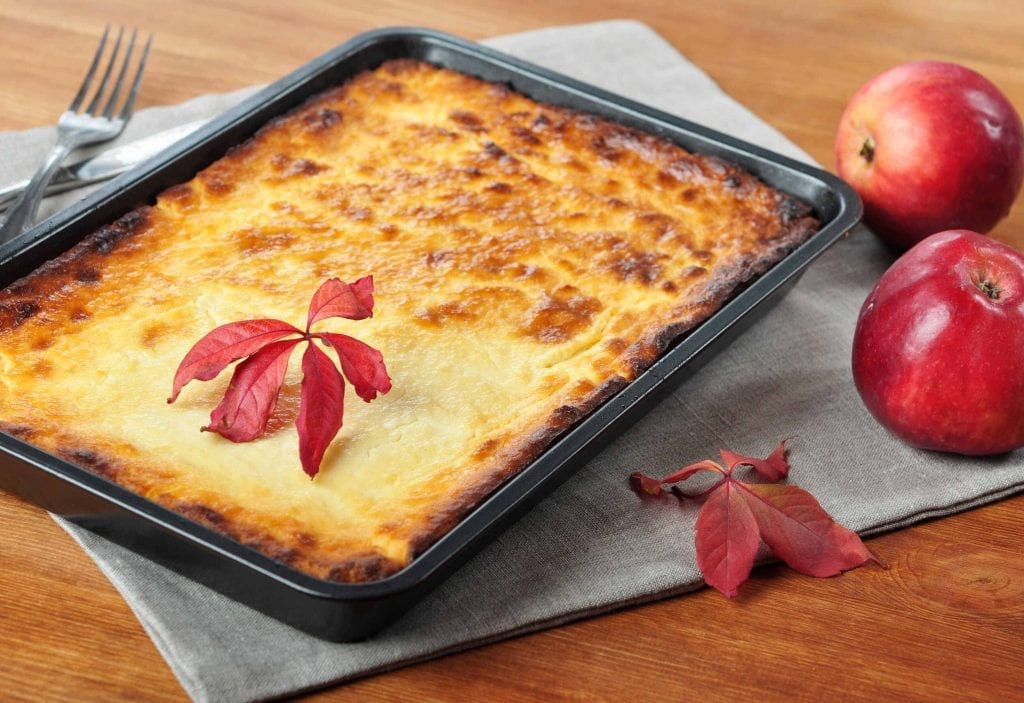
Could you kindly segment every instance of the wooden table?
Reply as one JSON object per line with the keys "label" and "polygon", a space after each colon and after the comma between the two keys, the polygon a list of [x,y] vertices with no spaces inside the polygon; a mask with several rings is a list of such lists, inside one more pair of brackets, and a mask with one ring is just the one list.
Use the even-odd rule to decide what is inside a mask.
{"label": "wooden table", "polygon": [[[709,590],[535,634],[370,678],[312,696],[315,700],[736,700],[758,696],[767,700],[1020,700],[1024,695],[1024,495],[874,539],[869,546],[892,564],[888,571],[868,567],[826,581],[801,577],[781,567],[759,568],[739,599],[730,601]],[[181,0],[161,4],[108,0],[72,3],[62,0],[0,0],[0,131],[49,124],[60,114],[105,21],[132,23],[158,34],[140,105],[172,104],[200,94],[272,80],[356,33],[377,26],[424,23],[474,39],[550,25],[623,17],[643,19],[718,81],[721,86],[830,168],[835,125],[847,99],[864,80],[895,63],[927,57],[961,62],[986,74],[1024,111],[1024,11],[1017,2],[851,2],[732,0],[702,3],[673,0],[592,0],[584,4],[531,0],[455,0],[427,4],[406,0],[363,3],[320,0]],[[181,701],[185,694],[123,601],[79,548],[40,510],[0,493],[0,700]],[[1019,201],[1010,218],[999,225],[995,236],[1024,246],[1024,208]]]}

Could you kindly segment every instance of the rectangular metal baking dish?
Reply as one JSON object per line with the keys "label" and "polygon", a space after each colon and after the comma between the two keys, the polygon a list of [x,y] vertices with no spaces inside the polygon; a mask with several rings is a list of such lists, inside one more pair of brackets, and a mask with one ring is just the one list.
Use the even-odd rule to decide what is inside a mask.
{"label": "rectangular metal baking dish", "polygon": [[413,57],[508,86],[534,99],[606,117],[668,139],[689,150],[719,156],[744,167],[769,184],[812,205],[823,227],[816,235],[739,293],[709,320],[683,338],[644,373],[550,446],[536,461],[490,496],[455,528],[401,572],[378,582],[347,584],[314,579],[140,497],[92,473],[39,450],[11,436],[0,434],[0,488],[41,506],[297,628],[328,640],[347,641],[367,637],[391,622],[649,408],[665,392],[689,376],[789,289],[805,267],[859,221],[861,202],[847,184],[825,172],[455,37],[423,29],[395,28],[361,34],[274,83],[176,145],[8,245],[0,247],[0,288],[5,286],[72,247],[86,235],[140,205],[151,202],[163,189],[186,180],[272,119],[355,74],[393,58]]}

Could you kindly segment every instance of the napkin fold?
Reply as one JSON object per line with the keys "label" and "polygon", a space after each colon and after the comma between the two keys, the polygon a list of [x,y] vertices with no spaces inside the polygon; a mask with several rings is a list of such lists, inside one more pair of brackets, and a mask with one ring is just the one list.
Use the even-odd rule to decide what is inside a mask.
{"label": "napkin fold", "polygon": [[[330,644],[290,628],[62,520],[58,520],[90,554],[133,609],[190,696],[199,701],[244,701],[280,696],[373,673],[621,607],[695,589],[702,584],[693,549],[694,507],[639,501],[628,488],[626,477],[637,468],[656,475],[715,454],[720,446],[755,455],[768,453],[784,435],[798,435],[791,445],[792,481],[811,491],[838,521],[866,535],[993,501],[1024,488],[1024,455],[975,460],[915,451],[890,438],[865,411],[850,380],[850,342],[859,306],[892,258],[869,233],[860,228],[816,262],[778,306],[399,621],[367,642]],[[630,20],[546,29],[486,41],[487,45],[799,159],[811,161],[806,154],[732,99],[648,27]],[[125,139],[198,117],[215,115],[252,92],[248,89],[227,95],[206,96],[175,107],[144,110],[133,120]],[[0,135],[0,181],[27,176],[53,140],[50,128]],[[82,195],[81,191],[48,201],[48,212]]]}

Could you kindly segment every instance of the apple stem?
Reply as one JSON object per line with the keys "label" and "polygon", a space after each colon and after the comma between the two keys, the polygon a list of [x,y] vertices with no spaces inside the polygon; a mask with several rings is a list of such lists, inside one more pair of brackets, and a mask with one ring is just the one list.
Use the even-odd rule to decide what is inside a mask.
{"label": "apple stem", "polygon": [[873,161],[875,150],[875,143],[871,137],[867,137],[864,142],[858,154],[869,163]]}

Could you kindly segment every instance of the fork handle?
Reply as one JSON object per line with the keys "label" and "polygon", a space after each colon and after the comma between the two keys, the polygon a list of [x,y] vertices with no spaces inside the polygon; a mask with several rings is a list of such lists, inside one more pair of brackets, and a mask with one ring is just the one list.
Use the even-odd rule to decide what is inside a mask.
{"label": "fork handle", "polygon": [[61,164],[77,145],[72,141],[58,139],[44,163],[33,177],[19,199],[10,210],[6,220],[0,228],[0,245],[5,244],[32,226],[47,185]]}

